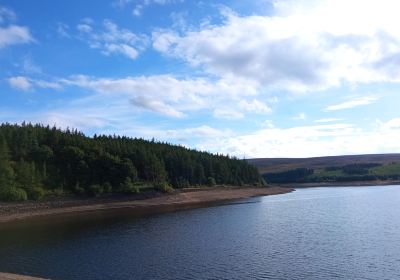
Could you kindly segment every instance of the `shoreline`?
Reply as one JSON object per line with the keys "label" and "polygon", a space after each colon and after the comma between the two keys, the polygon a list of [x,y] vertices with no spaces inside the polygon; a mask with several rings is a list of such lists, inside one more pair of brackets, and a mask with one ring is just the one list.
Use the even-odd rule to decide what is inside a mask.
{"label": "shoreline", "polygon": [[301,183],[279,184],[275,184],[272,186],[279,186],[285,188],[302,188],[323,187],[347,187],[368,186],[381,186],[396,185],[400,185],[400,181],[352,181],[350,182],[325,182],[305,183]]}
{"label": "shoreline", "polygon": [[294,191],[294,188],[272,186],[265,188],[246,188],[232,187],[220,188],[188,189],[175,192],[171,194],[165,194],[142,199],[136,197],[115,199],[116,198],[86,199],[54,200],[55,201],[16,203],[4,203],[0,204],[0,224],[40,217],[54,216],[63,214],[70,215],[80,213],[86,213],[100,211],[106,211],[124,209],[145,213],[161,213],[184,209],[204,207],[213,205],[224,202],[253,197],[288,193]]}
{"label": "shoreline", "polygon": [[9,273],[1,273],[0,271],[0,279],[3,280],[47,280],[43,278],[41,278],[28,276],[22,275],[13,274]]}

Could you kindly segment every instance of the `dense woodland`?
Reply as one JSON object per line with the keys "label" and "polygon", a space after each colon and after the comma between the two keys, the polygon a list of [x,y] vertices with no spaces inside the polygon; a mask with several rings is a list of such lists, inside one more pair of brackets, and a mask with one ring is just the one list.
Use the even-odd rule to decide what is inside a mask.
{"label": "dense woodland", "polygon": [[281,172],[271,173],[267,173],[263,175],[265,179],[272,183],[282,183],[299,182],[303,182],[310,176],[314,173],[314,169],[304,168],[297,168],[295,169]]}
{"label": "dense woodland", "polygon": [[100,136],[88,137],[76,130],[61,130],[55,127],[27,124],[18,125],[2,124],[0,128],[0,200],[13,200],[40,199],[43,195],[50,194],[58,195],[69,193],[88,195],[97,195],[103,193],[135,193],[148,189],[156,189],[169,192],[173,188],[183,188],[191,186],[236,185],[262,185],[263,181],[256,168],[245,161],[223,155],[215,155],[165,143],[140,139],[117,136]]}

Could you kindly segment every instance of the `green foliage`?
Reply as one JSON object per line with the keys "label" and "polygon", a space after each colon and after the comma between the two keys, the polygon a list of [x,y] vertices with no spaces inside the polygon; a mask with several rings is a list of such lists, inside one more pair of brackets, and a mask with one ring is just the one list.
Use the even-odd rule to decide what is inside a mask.
{"label": "green foliage", "polygon": [[24,201],[28,199],[27,193],[22,189],[12,187],[5,190],[1,190],[0,193],[0,200],[5,201],[13,202],[20,201]]}
{"label": "green foliage", "polygon": [[103,190],[104,193],[108,193],[112,192],[112,187],[110,183],[109,182],[105,182],[102,186]]}
{"label": "green foliage", "polygon": [[81,195],[85,193],[85,189],[81,187],[80,186],[79,182],[77,182],[73,189],[73,192],[77,194]]}
{"label": "green foliage", "polygon": [[174,190],[172,186],[171,186],[166,182],[159,182],[154,184],[154,189],[164,192],[168,193],[172,193]]}
{"label": "green foliage", "polygon": [[264,174],[264,178],[269,182],[274,183],[298,182],[303,182],[310,176],[314,173],[314,169],[302,168],[299,168],[291,170],[275,173],[270,173]]}
{"label": "green foliage", "polygon": [[174,188],[181,189],[190,187],[190,183],[189,182],[186,178],[180,177],[178,178],[176,178],[172,184]]}
{"label": "green foliage", "polygon": [[[43,192],[50,195],[62,195],[66,193],[74,193],[79,195],[118,192],[133,193],[159,186],[161,191],[170,191],[172,185],[176,188],[186,188],[191,186],[212,185],[251,185],[260,182],[261,178],[256,168],[245,161],[223,155],[215,155],[165,143],[140,139],[117,136],[101,136],[87,137],[76,130],[61,130],[54,127],[22,123],[21,125],[0,124],[0,192],[6,193],[10,190],[21,189],[27,193],[29,199],[40,199]],[[212,183],[208,178],[213,178]]]}
{"label": "green foliage", "polygon": [[212,177],[208,177],[207,180],[207,186],[212,187],[216,186],[216,182],[214,178]]}
{"label": "green foliage", "polygon": [[314,170],[314,172],[305,172],[309,169],[301,168],[282,172],[263,174],[265,179],[272,183],[302,183],[325,182],[340,182],[363,181],[386,180],[400,180],[400,163],[392,163],[384,165],[377,163],[356,163],[354,164],[348,164],[341,166],[330,166]]}
{"label": "green foliage", "polygon": [[131,193],[138,193],[140,192],[138,186],[134,185],[130,177],[126,177],[123,183],[121,183],[119,188],[119,192],[128,194]]}
{"label": "green foliage", "polygon": [[48,194],[55,196],[63,196],[67,193],[62,189],[64,188],[55,188],[50,190],[49,189]]}
{"label": "green foliage", "polygon": [[0,134],[0,193],[7,194],[14,185],[14,171],[11,165],[10,158],[10,156],[8,146],[6,141],[2,134]]}
{"label": "green foliage", "polygon": [[33,187],[28,193],[28,198],[32,200],[39,200],[43,198],[45,194],[45,193],[44,189],[40,187]]}
{"label": "green foliage", "polygon": [[396,163],[394,162],[389,164],[376,167],[370,169],[369,173],[372,175],[381,176],[399,176],[400,174],[400,163]]}
{"label": "green foliage", "polygon": [[88,189],[88,194],[93,196],[97,196],[103,193],[103,187],[97,184],[93,185],[91,185]]}

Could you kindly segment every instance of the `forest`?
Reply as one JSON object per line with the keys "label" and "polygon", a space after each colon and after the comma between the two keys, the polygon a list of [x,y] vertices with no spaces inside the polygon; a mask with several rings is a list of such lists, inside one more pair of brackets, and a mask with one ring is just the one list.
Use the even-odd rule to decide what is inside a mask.
{"label": "forest", "polygon": [[67,194],[76,195],[99,195],[105,193],[137,193],[148,190],[154,190],[166,192],[187,187],[229,185],[241,186],[252,185],[264,185],[264,181],[254,166],[243,160],[225,155],[213,154],[166,143],[122,136],[95,135],[90,137],[75,129],[62,129],[43,125],[22,123],[21,125],[13,124],[0,124],[0,200],[7,201],[38,200],[47,195],[59,196]]}

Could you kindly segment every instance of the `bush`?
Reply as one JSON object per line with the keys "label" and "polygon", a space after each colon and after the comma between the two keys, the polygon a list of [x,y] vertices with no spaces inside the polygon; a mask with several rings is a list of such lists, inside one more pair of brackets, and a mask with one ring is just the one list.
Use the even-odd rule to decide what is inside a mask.
{"label": "bush", "polygon": [[214,187],[216,184],[216,182],[214,178],[212,177],[208,177],[207,180],[207,185],[210,187]]}
{"label": "bush", "polygon": [[119,188],[119,192],[124,193],[128,193],[126,194],[133,193],[139,193],[140,191],[138,186],[134,185],[130,177],[126,177],[126,178],[123,183],[121,183]]}
{"label": "bush", "polygon": [[189,188],[190,186],[190,184],[188,180],[184,178],[180,177],[175,180],[174,180],[172,184],[174,188],[181,189],[185,188]]}
{"label": "bush", "polygon": [[0,192],[0,200],[12,202],[13,201],[26,201],[28,197],[27,198],[27,194],[23,189],[17,188],[11,188],[7,190],[2,190],[4,191]]}
{"label": "bush", "polygon": [[174,190],[168,183],[164,182],[159,182],[161,183],[155,183],[154,185],[154,189],[160,191],[168,193],[172,193]]}
{"label": "bush", "polygon": [[85,189],[81,187],[80,186],[78,182],[73,189],[73,192],[80,195],[85,193]]}
{"label": "bush", "polygon": [[91,185],[88,189],[88,193],[93,196],[97,196],[103,193],[103,191],[104,191],[102,186],[95,184],[97,185]]}
{"label": "bush", "polygon": [[28,192],[28,195],[29,199],[34,200],[38,200],[42,199],[45,194],[45,192],[43,188],[39,187],[36,187],[32,189]]}
{"label": "bush", "polygon": [[112,192],[112,187],[110,183],[108,182],[107,182],[102,185],[103,191],[104,193],[108,193]]}
{"label": "bush", "polygon": [[64,189],[61,187],[57,188],[54,188],[53,191],[52,189],[50,193],[55,196],[63,196],[65,193]]}

